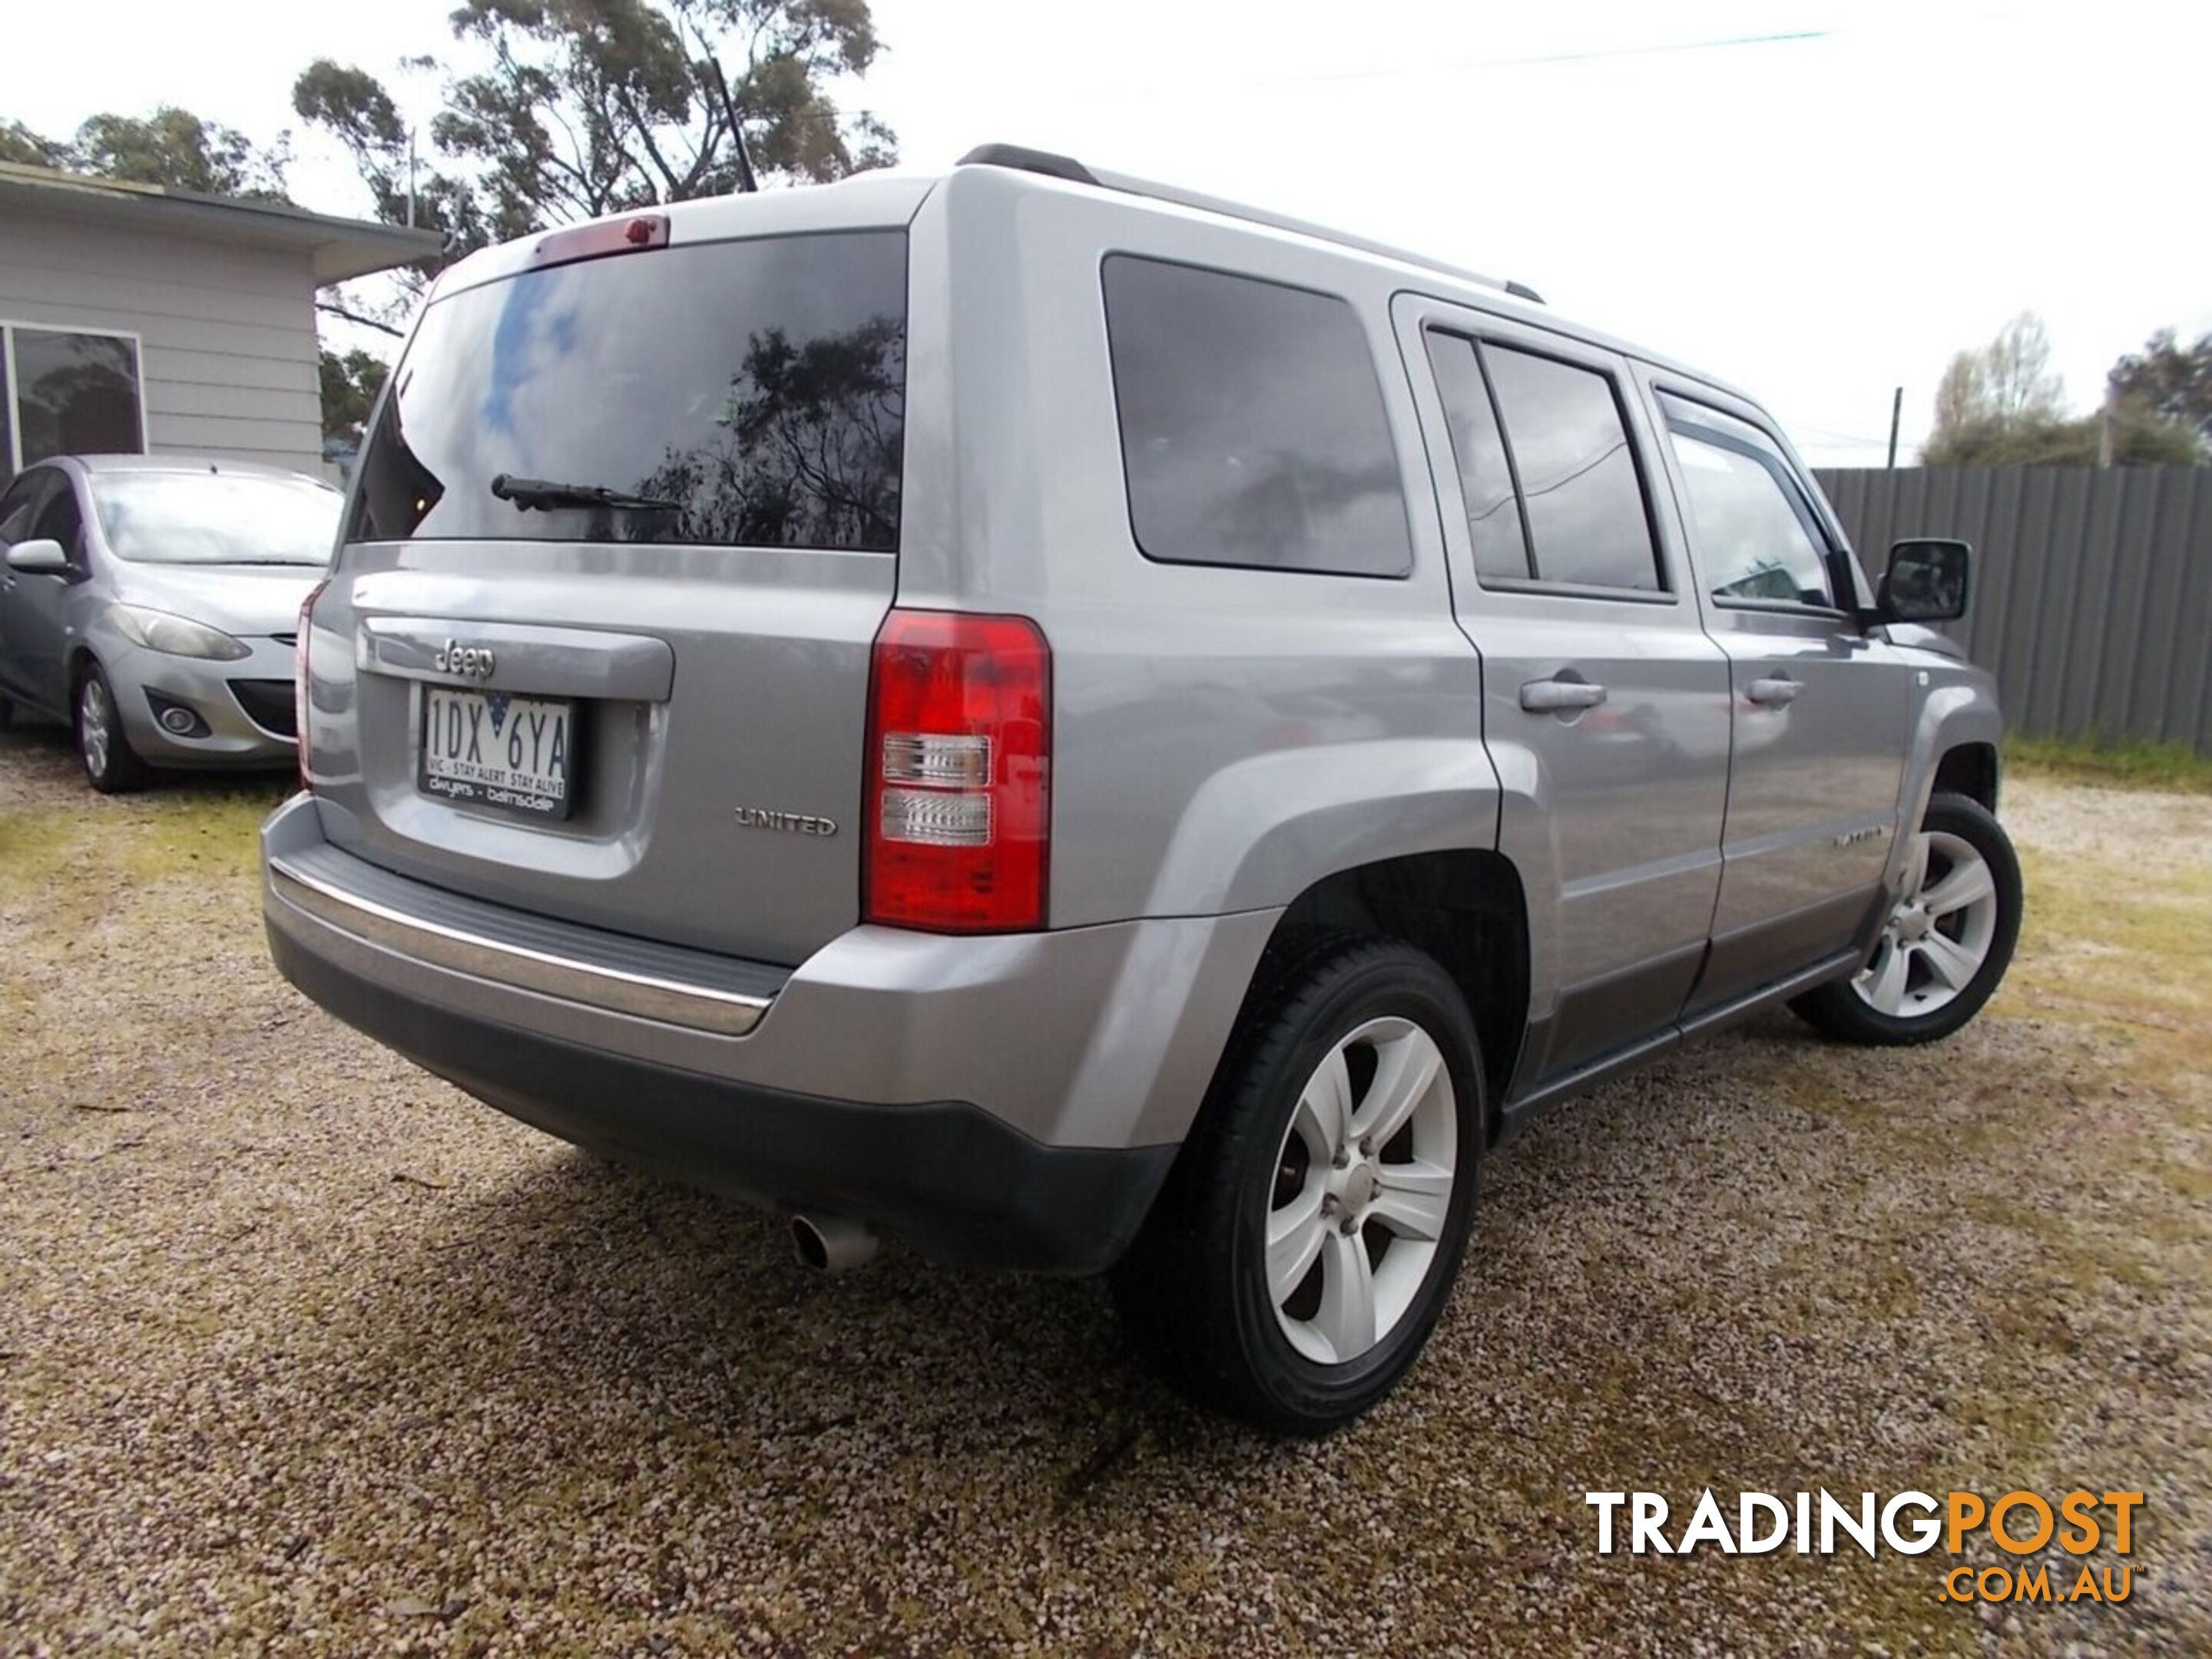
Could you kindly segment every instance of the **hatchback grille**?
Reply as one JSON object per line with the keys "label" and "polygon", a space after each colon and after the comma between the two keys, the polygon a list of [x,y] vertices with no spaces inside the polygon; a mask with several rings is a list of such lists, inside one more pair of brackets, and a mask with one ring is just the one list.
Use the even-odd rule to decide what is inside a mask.
{"label": "hatchback grille", "polygon": [[289,738],[296,736],[293,682],[287,680],[268,679],[233,679],[228,683],[234,696],[250,720],[271,734]]}

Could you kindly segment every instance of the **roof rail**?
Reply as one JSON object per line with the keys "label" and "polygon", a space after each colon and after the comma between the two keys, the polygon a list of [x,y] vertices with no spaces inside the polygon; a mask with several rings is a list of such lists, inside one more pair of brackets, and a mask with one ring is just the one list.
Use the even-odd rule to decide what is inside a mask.
{"label": "roof rail", "polygon": [[1310,237],[1431,270],[1502,291],[1513,297],[1537,304],[1544,303],[1539,293],[1523,284],[1474,272],[1432,258],[1306,221],[1174,186],[1092,168],[1069,156],[1008,143],[985,143],[961,156],[958,165],[986,165],[1015,169],[1204,210]]}

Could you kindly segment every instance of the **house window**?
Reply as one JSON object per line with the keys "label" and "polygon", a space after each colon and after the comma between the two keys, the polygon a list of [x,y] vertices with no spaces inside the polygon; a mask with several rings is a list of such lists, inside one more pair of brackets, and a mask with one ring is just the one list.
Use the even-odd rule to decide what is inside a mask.
{"label": "house window", "polygon": [[134,336],[110,331],[49,327],[24,324],[0,324],[0,465],[10,477],[23,467],[59,453],[141,453],[146,448],[139,345]]}

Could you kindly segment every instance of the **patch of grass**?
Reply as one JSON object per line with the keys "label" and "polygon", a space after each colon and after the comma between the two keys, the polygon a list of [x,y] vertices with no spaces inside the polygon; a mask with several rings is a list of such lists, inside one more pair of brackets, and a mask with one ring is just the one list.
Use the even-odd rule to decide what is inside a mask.
{"label": "patch of grass", "polygon": [[2086,1027],[2110,1040],[2100,1060],[2108,1074],[2154,1088],[2171,1097],[2185,1121],[2212,1066],[2212,865],[2145,872],[2121,859],[2071,857],[2029,849],[2021,856],[2027,895],[2021,949],[2002,993],[2002,1010]]}
{"label": "patch of grass", "polygon": [[2021,775],[2061,781],[2199,794],[2212,794],[2212,757],[2198,753],[2186,744],[2130,738],[2106,738],[2094,734],[2075,738],[2010,736],[2004,744],[2006,769]]}
{"label": "patch of grass", "polygon": [[132,826],[125,862],[134,876],[148,879],[178,874],[228,876],[251,874],[258,864],[258,826],[285,795],[284,783],[257,781],[250,784],[179,791],[161,803],[144,823]]}
{"label": "patch of grass", "polygon": [[143,796],[109,800],[88,794],[81,804],[0,809],[0,841],[14,855],[0,869],[0,891],[30,891],[61,884],[71,892],[113,884],[118,878],[134,884],[180,875],[202,879],[246,877],[257,867],[258,826],[283,798],[282,786],[257,781],[231,787],[178,786]]}

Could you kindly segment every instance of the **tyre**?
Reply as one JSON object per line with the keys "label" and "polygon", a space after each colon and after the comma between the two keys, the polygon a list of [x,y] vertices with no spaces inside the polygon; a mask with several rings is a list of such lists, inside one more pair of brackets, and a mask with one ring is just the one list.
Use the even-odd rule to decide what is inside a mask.
{"label": "tyre", "polygon": [[1334,1431],[1376,1405],[1398,1382],[1425,1346],[1449,1295],[1472,1220],[1486,1118],[1477,1036],[1458,988],[1430,957],[1402,944],[1328,944],[1249,1007],[1188,1142],[1141,1234],[1112,1277],[1115,1304],[1134,1344],[1151,1363],[1194,1396],[1267,1429],[1310,1435]]}
{"label": "tyre", "polygon": [[12,723],[14,704],[5,695],[0,695],[0,730],[6,730]]}
{"label": "tyre", "polygon": [[111,794],[129,793],[143,787],[149,780],[149,769],[130,744],[112,691],[101,669],[95,664],[87,666],[78,680],[74,703],[74,726],[78,755],[88,783],[98,792]]}
{"label": "tyre", "polygon": [[2021,916],[2022,889],[2018,861],[2007,834],[1989,811],[1966,796],[1942,793],[1933,798],[1911,848],[1905,891],[1893,908],[1869,961],[1855,977],[1820,988],[1792,1003],[1793,1009],[1826,1036],[1869,1046],[1914,1045],[1948,1036],[1974,1017],[2001,982],[2014,950]]}

